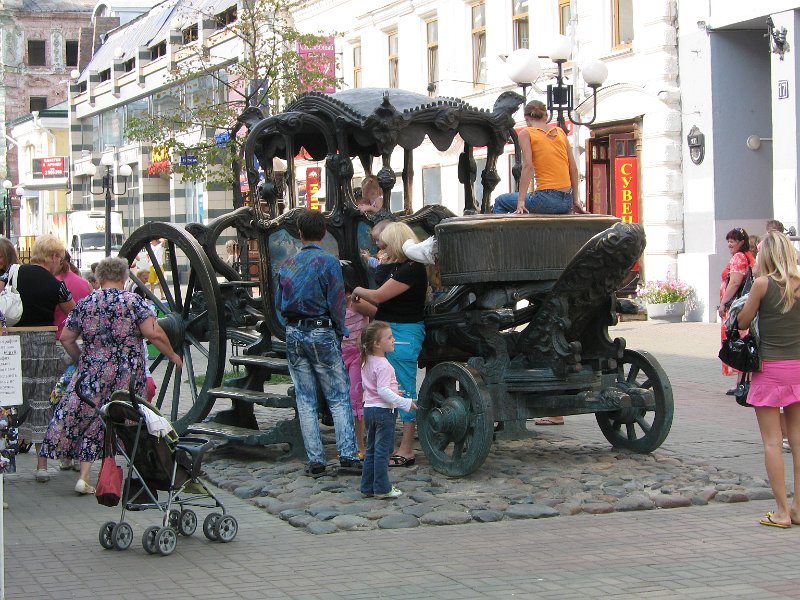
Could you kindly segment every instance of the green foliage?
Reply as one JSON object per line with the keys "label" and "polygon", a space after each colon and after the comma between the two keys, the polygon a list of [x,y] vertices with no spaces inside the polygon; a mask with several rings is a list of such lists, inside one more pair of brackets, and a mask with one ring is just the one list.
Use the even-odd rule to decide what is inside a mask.
{"label": "green foliage", "polygon": [[[301,92],[340,85],[341,80],[327,74],[313,57],[304,57],[296,52],[297,42],[309,47],[322,43],[336,33],[305,34],[297,31],[292,24],[291,10],[301,4],[301,0],[240,0],[236,21],[213,34],[212,38],[226,38],[225,47],[236,46],[235,56],[221,57],[217,48],[195,43],[185,45],[178,54],[177,65],[168,78],[171,87],[170,109],[157,114],[129,118],[126,134],[128,138],[168,149],[172,156],[189,155],[196,157],[196,164],[180,165],[173,158],[172,171],[191,181],[204,181],[229,188],[238,184],[245,139],[244,125],[238,118],[248,106],[259,106],[266,113],[274,113]],[[187,23],[216,17],[191,6],[189,1],[178,8],[177,18]],[[214,137],[226,133],[230,136],[226,142],[216,143]]]}

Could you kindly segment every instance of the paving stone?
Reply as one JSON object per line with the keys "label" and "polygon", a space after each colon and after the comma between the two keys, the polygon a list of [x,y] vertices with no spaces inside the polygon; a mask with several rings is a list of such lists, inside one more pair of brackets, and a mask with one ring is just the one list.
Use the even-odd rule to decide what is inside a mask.
{"label": "paving stone", "polygon": [[773,499],[774,495],[771,489],[763,488],[757,488],[753,489],[750,489],[745,492],[749,500],[753,501],[756,500],[760,500]]}
{"label": "paving stone", "polygon": [[420,522],[427,525],[448,525],[463,524],[473,520],[468,512],[442,511],[437,510],[424,515],[420,518]]}
{"label": "paving stone", "polygon": [[622,511],[647,510],[655,508],[655,505],[653,501],[650,497],[643,495],[635,495],[621,498],[615,503],[614,508],[617,511]]}
{"label": "paving stone", "polygon": [[380,529],[400,529],[418,527],[420,523],[418,519],[410,515],[398,514],[392,514],[378,520],[377,524]]}
{"label": "paving stone", "polygon": [[614,507],[612,504],[605,502],[595,502],[591,503],[586,503],[581,506],[582,511],[589,514],[605,514],[614,512]]}
{"label": "paving stone", "polygon": [[292,518],[299,515],[305,515],[306,511],[301,508],[292,508],[290,509],[286,509],[280,512],[279,516],[282,520],[287,521]]}
{"label": "paving stone", "polygon": [[656,507],[665,509],[691,506],[691,499],[687,497],[679,495],[658,494],[653,496],[652,499],[656,506]]}
{"label": "paving stone", "polygon": [[295,515],[288,519],[288,523],[294,527],[302,528],[306,526],[310,523],[317,521],[316,517],[306,514],[301,514],[299,515]]}
{"label": "paving stone", "polygon": [[238,497],[243,499],[247,499],[255,497],[260,495],[263,486],[259,484],[258,485],[242,486],[238,487],[233,490],[233,494]]}
{"label": "paving stone", "polygon": [[351,530],[363,530],[375,528],[375,523],[363,517],[352,515],[339,515],[332,519],[332,522],[338,529],[346,531]]}
{"label": "paving stone", "polygon": [[504,516],[502,512],[492,510],[480,509],[470,511],[470,514],[475,521],[483,523],[494,522],[502,520]]}
{"label": "paving stone", "polygon": [[745,502],[749,500],[748,495],[744,491],[738,490],[724,490],[717,493],[714,499],[718,502],[728,503]]}
{"label": "paving stone", "polygon": [[321,535],[335,533],[339,530],[336,525],[329,521],[323,522],[316,521],[308,524],[305,529],[310,533],[316,535]]}
{"label": "paving stone", "polygon": [[516,504],[508,507],[504,514],[513,519],[537,519],[558,516],[559,512],[553,508],[545,505],[537,504]]}

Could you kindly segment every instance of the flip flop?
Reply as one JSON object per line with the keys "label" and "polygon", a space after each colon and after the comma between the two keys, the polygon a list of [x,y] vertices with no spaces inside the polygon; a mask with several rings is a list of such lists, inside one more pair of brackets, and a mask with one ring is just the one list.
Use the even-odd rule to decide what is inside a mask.
{"label": "flip flop", "polygon": [[766,526],[775,527],[782,529],[787,529],[792,526],[789,524],[784,524],[773,521],[772,517],[773,513],[768,511],[763,519],[759,520],[759,524]]}
{"label": "flip flop", "polygon": [[389,467],[412,467],[415,463],[415,458],[409,458],[399,455],[392,455],[389,460]]}
{"label": "flip flop", "polygon": [[545,417],[543,418],[539,418],[534,420],[534,424],[540,426],[545,426],[564,425],[565,421],[564,420],[558,421],[551,417]]}

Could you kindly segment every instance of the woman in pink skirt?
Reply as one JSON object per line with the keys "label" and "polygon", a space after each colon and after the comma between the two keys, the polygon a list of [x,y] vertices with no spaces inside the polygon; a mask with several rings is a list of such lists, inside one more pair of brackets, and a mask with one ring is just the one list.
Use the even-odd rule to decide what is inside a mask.
{"label": "woman in pink skirt", "polygon": [[[758,523],[785,529],[800,524],[800,301],[800,273],[797,266],[797,254],[789,239],[783,233],[769,232],[757,257],[756,270],[757,275],[746,303],[738,317],[739,329],[747,329],[757,314],[760,338],[759,351],[762,361],[762,370],[753,374],[747,401],[754,406],[764,446],[765,465],[777,506],[776,510],[768,513]],[[780,417],[780,408],[784,409],[788,437],[792,452],[794,480],[794,495],[792,505],[788,503],[784,471]]]}

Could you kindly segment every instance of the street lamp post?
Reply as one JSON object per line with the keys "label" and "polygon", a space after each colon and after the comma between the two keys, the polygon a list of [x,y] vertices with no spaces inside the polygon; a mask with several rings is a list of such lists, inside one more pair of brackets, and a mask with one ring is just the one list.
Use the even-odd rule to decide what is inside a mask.
{"label": "street lamp post", "polygon": [[13,183],[9,180],[3,180],[3,187],[6,191],[3,207],[2,205],[4,223],[2,232],[9,240],[11,236],[11,211],[12,195],[11,188],[13,187]]}
{"label": "street lamp post", "polygon": [[[571,53],[571,44],[568,37],[560,35],[555,37],[555,42],[549,54],[549,59],[557,65],[556,83],[547,85],[547,108],[549,112],[549,120],[552,120],[555,113],[557,124],[567,133],[566,116],[573,123],[579,125],[588,125],[595,121],[597,114],[597,92],[607,78],[608,72],[606,65],[601,61],[595,60],[584,65],[581,70],[585,82],[592,89],[593,111],[590,119],[582,121],[574,116],[574,91],[573,84],[567,83],[563,71],[563,64],[569,60]],[[527,92],[527,87],[532,85],[541,72],[539,58],[530,49],[522,48],[511,53],[506,59],[507,73],[512,80],[523,88],[523,94]]]}
{"label": "street lamp post", "polygon": [[[112,174],[112,167],[114,163],[114,157],[112,153],[104,153],[101,159],[100,164],[106,168],[106,172],[103,176],[102,181],[102,190],[96,193],[92,184],[91,189],[91,194],[96,195],[105,194],[105,257],[111,256],[112,235],[111,228],[111,220],[112,196],[122,196],[127,194],[127,178],[132,175],[132,168],[127,164],[120,166],[117,173],[125,179],[125,186],[121,193],[116,191]],[[97,167],[92,164],[88,169],[88,174],[93,178],[97,173]]]}

